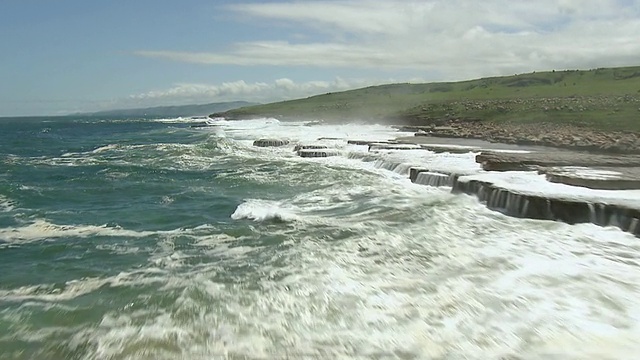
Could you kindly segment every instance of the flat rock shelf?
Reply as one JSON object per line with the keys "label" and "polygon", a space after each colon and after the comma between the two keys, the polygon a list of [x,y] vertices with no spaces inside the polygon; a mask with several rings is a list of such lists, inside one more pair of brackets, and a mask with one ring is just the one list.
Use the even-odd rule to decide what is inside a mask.
{"label": "flat rock shelf", "polygon": [[410,180],[415,183],[432,186],[449,186],[453,193],[463,193],[475,196],[489,208],[511,216],[535,219],[559,221],[571,224],[582,223],[591,223],[602,226],[614,226],[640,237],[640,190],[595,190],[586,188],[548,182],[545,175],[532,172],[482,172],[470,175],[465,174],[445,173],[441,171],[432,171],[426,168],[411,168],[410,173]]}
{"label": "flat rock shelf", "polygon": [[563,151],[555,152],[542,152],[512,153],[488,151],[484,151],[476,156],[476,162],[481,164],[483,169],[489,171],[513,171],[529,169],[536,169],[539,167],[560,167],[564,166],[583,167],[615,167],[619,168],[634,167],[640,167],[640,155],[605,155]]}
{"label": "flat rock shelf", "polygon": [[640,189],[640,167],[586,167],[566,166],[562,167],[540,168],[537,173],[545,175],[547,180],[551,182],[584,187],[594,189],[617,190],[621,190]]}

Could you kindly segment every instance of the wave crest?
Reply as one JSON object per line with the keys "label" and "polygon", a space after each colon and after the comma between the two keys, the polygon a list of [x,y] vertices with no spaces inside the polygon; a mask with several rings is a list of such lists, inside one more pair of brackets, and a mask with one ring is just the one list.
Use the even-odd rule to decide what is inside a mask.
{"label": "wave crest", "polygon": [[269,221],[284,222],[288,222],[297,221],[299,218],[295,213],[293,208],[285,206],[281,203],[273,201],[254,199],[250,199],[239,205],[231,216],[233,220],[247,219],[259,222]]}
{"label": "wave crest", "polygon": [[0,212],[9,212],[13,210],[15,208],[16,202],[2,195],[0,195]]}
{"label": "wave crest", "polygon": [[35,241],[68,237],[74,237],[85,238],[93,236],[122,236],[139,238],[154,234],[154,232],[129,230],[118,227],[114,227],[106,225],[60,225],[51,223],[43,219],[37,219],[32,222],[18,227],[10,227],[0,229],[0,237],[4,242],[13,243],[26,243]]}

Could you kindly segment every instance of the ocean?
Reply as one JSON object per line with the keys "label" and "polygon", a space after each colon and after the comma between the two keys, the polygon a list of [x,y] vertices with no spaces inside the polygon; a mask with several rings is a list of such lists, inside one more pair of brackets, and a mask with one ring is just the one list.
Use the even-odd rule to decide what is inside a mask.
{"label": "ocean", "polygon": [[[412,162],[456,168],[473,165],[473,154],[442,154],[389,151],[368,152],[366,146],[348,145],[346,139],[385,140],[407,135],[383,125],[320,125],[264,119],[245,121],[218,120],[216,126],[195,128],[192,119],[120,119],[69,117],[0,119],[0,359],[635,359],[640,352],[640,242],[634,236],[611,227],[514,218],[488,209],[473,196],[451,193],[450,189],[412,184],[407,175]],[[340,151],[339,157],[301,158],[292,150],[296,143],[322,143]],[[275,148],[253,147],[253,141],[263,137],[287,138],[291,145]]]}

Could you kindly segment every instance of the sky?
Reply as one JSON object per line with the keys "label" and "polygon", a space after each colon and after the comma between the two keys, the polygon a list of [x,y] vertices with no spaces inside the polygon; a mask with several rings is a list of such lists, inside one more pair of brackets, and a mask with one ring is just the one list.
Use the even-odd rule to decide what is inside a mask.
{"label": "sky", "polygon": [[190,104],[243,100],[264,103],[386,83],[450,81],[537,71],[640,65],[640,0],[307,0],[175,0],[55,0],[0,0],[0,116],[58,115],[108,109]]}

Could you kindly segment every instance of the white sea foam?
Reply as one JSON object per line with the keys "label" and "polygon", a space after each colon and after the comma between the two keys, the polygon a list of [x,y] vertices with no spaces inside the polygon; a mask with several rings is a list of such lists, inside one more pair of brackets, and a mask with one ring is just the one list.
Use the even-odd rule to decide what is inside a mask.
{"label": "white sea foam", "polygon": [[135,145],[113,144],[107,144],[109,145],[100,146],[92,150],[84,152],[76,152],[66,153],[61,156],[64,157],[72,157],[76,156],[80,157],[85,156],[89,156],[93,154],[98,154],[111,151],[112,152],[128,152],[134,150],[143,150],[162,146],[165,144],[143,145]]}
{"label": "white sea foam", "polygon": [[99,147],[91,151],[91,153],[99,153],[113,150],[118,149],[119,145],[117,144],[110,144],[105,146]]}
{"label": "white sea foam", "polygon": [[[535,358],[561,354],[569,358],[593,358],[608,353],[611,358],[624,358],[640,349],[632,339],[640,333],[640,320],[633,294],[640,293],[633,284],[640,280],[640,250],[633,237],[615,229],[605,229],[589,224],[575,225],[509,218],[479,206],[471,199],[428,188],[410,193],[411,186],[391,176],[356,190],[352,184],[298,196],[290,201],[299,218],[329,210],[338,211],[370,195],[396,207],[401,203],[391,190],[393,180],[398,193],[407,198],[406,207],[397,207],[410,213],[421,213],[419,199],[447,196],[452,205],[431,213],[424,226],[407,226],[402,230],[391,229],[392,220],[367,216],[367,211],[353,210],[352,222],[334,219],[334,225],[352,228],[359,220],[368,222],[358,228],[361,238],[325,252],[325,244],[314,242],[303,243],[316,248],[297,253],[306,270],[291,270],[289,285],[272,284],[274,293],[264,295],[265,312],[251,316],[253,320],[264,315],[266,332],[291,340],[295,349],[314,351],[311,343],[329,344],[324,354],[371,356],[398,353],[413,354],[428,358],[442,356],[489,358],[500,356],[520,356]],[[439,154],[415,150],[366,152],[357,147],[343,146],[349,151],[347,158],[326,159],[328,165],[367,168],[366,164],[404,174],[410,165],[446,172],[480,173],[469,178],[487,179],[505,186],[518,186],[523,190],[553,195],[581,192],[575,188],[568,190],[538,182],[539,175],[525,173],[483,174],[473,158],[475,154]],[[286,333],[272,325],[274,313],[281,314],[282,308],[289,317]],[[314,341],[305,341],[295,336],[313,327]],[[342,323],[332,323],[320,314],[340,313]],[[430,261],[422,263],[420,255],[425,250],[435,252]],[[263,353],[266,339],[254,332]],[[297,303],[299,296],[305,296],[311,304]],[[611,193],[599,192],[589,196],[610,197]],[[407,251],[406,255],[393,254],[394,249]],[[285,293],[280,290],[283,285],[292,290]],[[364,254],[379,254],[368,260]],[[386,265],[377,266],[373,259]],[[360,167],[354,161],[365,161]],[[622,198],[630,195],[616,192]]]}
{"label": "white sea foam", "polygon": [[272,220],[288,222],[297,220],[297,216],[294,209],[283,206],[283,204],[278,202],[253,199],[250,199],[239,205],[235,211],[230,217],[235,220],[244,219],[248,219],[260,222],[265,221]]}
{"label": "white sea foam", "polygon": [[5,242],[12,243],[25,243],[43,240],[54,240],[58,238],[71,237],[75,237],[84,238],[92,236],[112,236],[131,237],[135,238],[148,236],[156,233],[154,232],[129,230],[118,227],[113,227],[105,225],[62,225],[51,223],[44,219],[36,219],[20,226],[0,228],[0,239]]}
{"label": "white sea foam", "polygon": [[12,211],[15,207],[16,206],[16,202],[2,195],[0,195],[0,212],[8,212]]}
{"label": "white sea foam", "polygon": [[475,157],[476,153],[458,154],[442,153],[435,153],[425,150],[402,150],[398,151],[390,150],[381,150],[383,151],[363,152],[352,152],[347,155],[355,159],[362,159],[377,162],[382,167],[394,167],[401,166],[407,170],[412,167],[423,168],[427,168],[433,171],[440,171],[450,173],[456,173],[469,174],[479,172],[481,169],[480,165],[475,162]]}
{"label": "white sea foam", "polygon": [[460,177],[459,181],[468,181],[475,180],[490,183],[502,188],[508,189],[521,194],[532,195],[537,195],[561,199],[618,204],[634,208],[640,207],[640,190],[600,190],[551,182],[547,181],[545,175],[541,175],[536,172],[516,171],[510,172],[485,172],[467,176]]}
{"label": "white sea foam", "polygon": [[[412,225],[401,229],[380,225],[359,228],[359,235],[348,241],[329,243],[308,238],[279,253],[283,266],[263,262],[257,291],[240,286],[216,283],[208,272],[193,272],[188,276],[165,279],[167,285],[158,290],[183,289],[172,308],[107,313],[98,327],[88,328],[75,334],[72,342],[93,344],[93,357],[141,356],[140,351],[160,351],[153,357],[168,358],[179,356],[199,359],[215,355],[280,357],[287,356],[346,358],[393,356],[398,353],[408,357],[497,358],[503,356],[542,358],[560,353],[564,358],[593,358],[605,353],[611,358],[623,358],[640,350],[633,338],[639,334],[637,303],[639,273],[619,254],[639,250],[633,237],[588,225],[580,226],[508,218],[482,209],[464,197],[457,197],[457,204],[443,207],[428,224],[428,233],[422,226]],[[222,267],[228,261],[241,264],[257,259],[244,257],[220,261]],[[163,345],[150,349],[139,345],[150,343]],[[406,186],[417,194],[420,188]],[[619,275],[614,282],[608,279],[614,274]]]}
{"label": "white sea foam", "polygon": [[[161,359],[258,358],[416,358],[489,359],[508,358],[627,359],[640,352],[640,287],[640,246],[634,236],[612,228],[513,218],[488,210],[473,197],[451,194],[446,190],[412,184],[406,177],[406,166],[413,165],[437,171],[480,171],[471,154],[436,154],[414,150],[367,152],[365,147],[347,145],[345,140],[319,140],[342,148],[347,155],[323,159],[301,159],[291,151],[293,146],[274,149],[254,148],[251,141],[263,136],[285,136],[297,142],[313,141],[324,136],[386,140],[398,134],[385,127],[287,124],[266,119],[240,122],[225,121],[224,131],[235,150],[227,155],[274,165],[270,174],[261,174],[258,168],[241,169],[240,174],[267,184],[293,184],[312,180],[316,186],[293,194],[278,194],[278,200],[247,199],[237,207],[231,218],[255,220],[242,226],[242,236],[222,234],[215,225],[159,234],[157,247],[140,269],[111,277],[82,279],[66,285],[59,294],[53,293],[51,284],[2,291],[0,298],[38,302],[70,300],[105,287],[134,287],[153,284],[153,297],[167,297],[149,306],[147,293],[133,298],[126,306],[104,311],[99,322],[78,326],[56,339],[48,329],[31,330],[16,326],[11,338],[26,341],[35,336],[82,353],[83,358]],[[531,173],[512,173],[501,180],[523,182],[522,188],[536,189],[541,185],[534,181],[525,184]],[[266,246],[257,240],[278,236],[278,246]],[[193,242],[196,252],[177,242],[186,236]],[[77,229],[58,229],[53,230],[72,235]],[[8,324],[19,324],[20,319],[5,318]]]}
{"label": "white sea foam", "polygon": [[254,120],[234,121],[225,121],[223,127],[229,136],[255,140],[259,138],[280,138],[284,137],[289,138],[292,142],[309,143],[319,142],[318,139],[325,138],[320,142],[332,142],[346,144],[346,140],[351,139],[365,139],[371,141],[385,141],[392,138],[409,134],[397,131],[383,125],[337,124],[313,126],[306,126],[302,123],[289,123],[281,122],[275,119],[258,119]]}
{"label": "white sea foam", "polygon": [[157,268],[148,268],[143,270],[131,272],[124,272],[114,276],[103,278],[86,278],[68,281],[64,285],[56,284],[42,284],[27,286],[6,290],[0,290],[0,299],[13,302],[22,301],[37,301],[50,302],[70,300],[93,292],[104,286],[116,287],[123,286],[131,287],[166,282],[166,272]]}
{"label": "white sea foam", "polygon": [[600,169],[595,169],[586,167],[568,166],[558,167],[553,168],[554,172],[565,175],[575,176],[588,179],[613,180],[620,178],[621,173],[617,171],[613,171]]}
{"label": "white sea foam", "polygon": [[176,117],[174,118],[165,118],[153,119],[152,121],[156,122],[165,123],[198,123],[208,120],[203,118],[185,117]]}
{"label": "white sea foam", "polygon": [[209,170],[217,164],[212,161],[211,154],[212,148],[229,153],[234,152],[237,144],[224,139],[220,134],[211,135],[211,147],[208,143],[200,144],[163,143],[139,145],[132,145],[110,144],[85,152],[67,152],[58,157],[46,157],[23,159],[27,164],[34,165],[67,166],[107,165],[128,166],[139,166],[152,169],[177,170]]}

